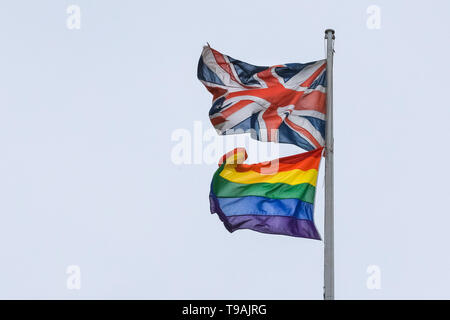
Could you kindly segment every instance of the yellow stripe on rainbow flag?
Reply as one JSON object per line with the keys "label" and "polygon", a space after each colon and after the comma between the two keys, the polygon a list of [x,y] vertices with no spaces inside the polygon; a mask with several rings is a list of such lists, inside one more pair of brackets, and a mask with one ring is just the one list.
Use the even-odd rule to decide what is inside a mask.
{"label": "yellow stripe on rainbow flag", "polygon": [[297,169],[286,171],[282,171],[275,174],[265,175],[251,170],[243,172],[239,172],[235,170],[236,165],[225,165],[220,175],[222,177],[232,182],[244,184],[263,183],[285,183],[290,185],[294,185],[304,183],[308,183],[314,186],[316,186],[318,172],[316,169],[312,169],[304,171],[299,169]]}

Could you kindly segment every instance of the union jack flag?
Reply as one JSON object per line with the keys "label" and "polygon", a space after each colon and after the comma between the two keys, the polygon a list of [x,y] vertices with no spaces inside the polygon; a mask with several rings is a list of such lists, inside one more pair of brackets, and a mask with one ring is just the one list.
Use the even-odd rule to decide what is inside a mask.
{"label": "union jack flag", "polygon": [[256,66],[234,59],[215,50],[208,46],[204,46],[198,65],[198,78],[214,96],[209,114],[211,122],[220,134],[251,132],[253,138],[262,141],[268,141],[294,144],[308,151],[324,146],[325,134],[326,92],[326,59],[303,64],[299,63],[290,63],[268,67],[264,66]]}

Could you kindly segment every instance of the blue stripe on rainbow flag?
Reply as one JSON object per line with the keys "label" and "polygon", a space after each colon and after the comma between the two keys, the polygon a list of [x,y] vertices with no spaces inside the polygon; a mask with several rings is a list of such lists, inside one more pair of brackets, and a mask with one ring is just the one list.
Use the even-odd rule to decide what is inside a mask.
{"label": "blue stripe on rainbow flag", "polygon": [[218,202],[223,212],[226,216],[245,215],[267,215],[290,216],[299,219],[313,220],[313,204],[302,201],[298,199],[274,199],[256,196],[244,196],[246,197],[232,198],[218,198]]}

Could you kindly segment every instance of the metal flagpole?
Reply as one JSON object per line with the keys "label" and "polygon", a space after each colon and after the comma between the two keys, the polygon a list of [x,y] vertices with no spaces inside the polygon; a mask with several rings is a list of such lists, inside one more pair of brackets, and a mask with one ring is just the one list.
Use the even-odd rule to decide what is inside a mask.
{"label": "metal flagpole", "polygon": [[327,88],[326,127],[325,164],[325,207],[324,230],[324,300],[334,300],[334,176],[333,147],[334,143],[333,134],[333,63],[335,31],[332,28],[325,30],[325,39],[327,39]]}

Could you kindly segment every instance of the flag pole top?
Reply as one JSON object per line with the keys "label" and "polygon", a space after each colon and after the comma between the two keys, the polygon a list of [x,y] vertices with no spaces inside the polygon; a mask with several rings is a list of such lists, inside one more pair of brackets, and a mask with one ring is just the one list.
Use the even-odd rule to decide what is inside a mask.
{"label": "flag pole top", "polygon": [[334,41],[335,37],[335,30],[333,29],[326,29],[325,32],[325,38],[327,37],[328,33],[331,33],[332,34],[332,38]]}

